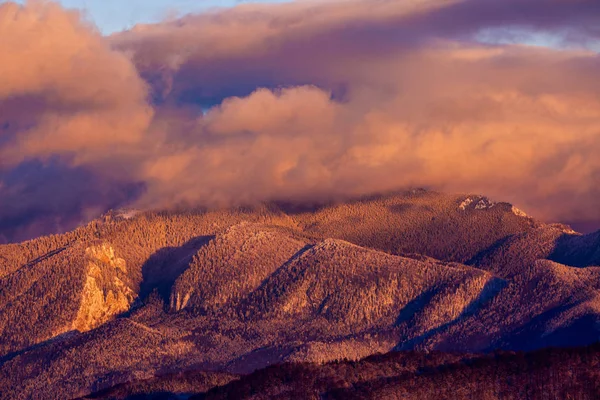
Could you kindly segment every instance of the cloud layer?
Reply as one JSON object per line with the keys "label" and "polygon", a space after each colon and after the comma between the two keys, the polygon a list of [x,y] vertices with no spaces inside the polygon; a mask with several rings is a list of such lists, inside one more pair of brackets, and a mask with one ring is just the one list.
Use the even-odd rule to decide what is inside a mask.
{"label": "cloud layer", "polygon": [[[52,3],[0,4],[0,50],[9,61],[0,66],[0,231],[7,240],[17,240],[48,231],[66,229],[105,209],[127,204],[148,209],[182,205],[223,206],[272,200],[317,201],[417,186],[449,191],[476,192],[513,202],[541,219],[584,222],[600,220],[600,79],[600,56],[592,50],[600,41],[600,4],[594,0],[459,0],[409,1],[371,0],[301,1],[276,5],[247,5],[135,29],[105,38],[79,16]],[[540,37],[549,32],[562,46],[553,49],[520,45]]]}

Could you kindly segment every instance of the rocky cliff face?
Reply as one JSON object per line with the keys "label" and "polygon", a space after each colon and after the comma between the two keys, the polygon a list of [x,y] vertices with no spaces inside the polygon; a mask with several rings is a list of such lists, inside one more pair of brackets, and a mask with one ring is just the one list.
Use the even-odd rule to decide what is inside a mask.
{"label": "rocky cliff face", "polygon": [[75,319],[72,324],[72,328],[83,332],[93,329],[110,320],[115,316],[128,310],[136,297],[134,290],[124,283],[120,276],[127,273],[126,263],[124,259],[116,257],[114,248],[106,242],[96,246],[88,247],[85,252],[87,264],[87,270],[85,282],[81,295],[81,302]]}

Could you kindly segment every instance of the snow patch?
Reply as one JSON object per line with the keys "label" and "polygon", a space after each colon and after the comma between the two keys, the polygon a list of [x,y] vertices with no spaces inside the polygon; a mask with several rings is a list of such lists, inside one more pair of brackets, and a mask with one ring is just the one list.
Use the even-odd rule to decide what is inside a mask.
{"label": "snow patch", "polygon": [[473,203],[473,199],[469,198],[467,198],[459,205],[459,209],[463,210],[463,211],[467,209],[467,207],[471,205]]}
{"label": "snow patch", "polygon": [[116,211],[116,217],[128,220],[134,217],[138,214],[140,213],[140,211],[135,209],[121,209]]}
{"label": "snow patch", "polygon": [[562,232],[571,235],[581,235],[581,234],[572,229],[570,226],[563,225],[561,228]]}
{"label": "snow patch", "polygon": [[525,212],[521,210],[514,206],[512,206],[512,213],[516,215],[517,216],[527,218],[528,216]]}
{"label": "snow patch", "polygon": [[493,208],[497,204],[485,197],[479,196],[475,197],[467,197],[459,206],[459,210],[465,211],[469,209],[480,210],[485,210]]}

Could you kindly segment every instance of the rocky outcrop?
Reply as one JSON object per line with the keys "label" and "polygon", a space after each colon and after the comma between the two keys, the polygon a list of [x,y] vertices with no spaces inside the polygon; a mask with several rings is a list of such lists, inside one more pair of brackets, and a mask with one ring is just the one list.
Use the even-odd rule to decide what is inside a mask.
{"label": "rocky outcrop", "polygon": [[119,277],[127,272],[126,263],[123,259],[116,257],[113,247],[106,243],[100,245],[88,247],[85,252],[87,264],[87,272],[84,287],[82,291],[80,306],[73,324],[72,328],[83,332],[93,329],[110,320],[115,316],[128,310],[136,297],[135,292]]}

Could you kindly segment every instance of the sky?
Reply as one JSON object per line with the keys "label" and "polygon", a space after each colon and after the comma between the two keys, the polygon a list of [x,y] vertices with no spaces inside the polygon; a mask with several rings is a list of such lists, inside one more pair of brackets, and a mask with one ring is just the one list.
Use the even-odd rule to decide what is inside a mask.
{"label": "sky", "polygon": [[[130,28],[137,24],[158,22],[164,19],[218,7],[230,7],[245,2],[244,0],[61,0],[60,3],[65,7],[83,10],[89,20],[93,21],[104,34],[109,34]],[[285,0],[265,0],[265,2],[277,3]],[[24,4],[25,0],[20,0],[19,2]]]}
{"label": "sky", "polygon": [[[600,229],[600,55],[600,3],[596,0],[299,0],[275,4],[245,4],[199,13],[183,5],[179,13],[167,13],[164,4],[149,2],[94,2],[88,1],[89,12],[102,28],[102,35],[68,5],[55,2],[0,3],[0,197],[0,242],[11,242],[74,228],[112,208],[131,207],[144,210],[197,206],[213,208],[277,201],[302,204],[346,200],[357,196],[421,187],[446,192],[485,195],[496,201],[507,201],[542,221],[571,223],[589,230]],[[140,20],[153,23],[122,31]]]}

